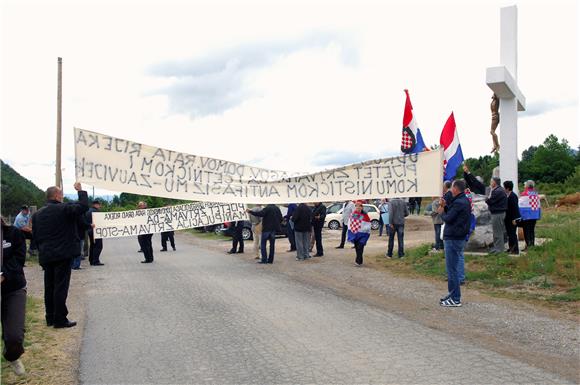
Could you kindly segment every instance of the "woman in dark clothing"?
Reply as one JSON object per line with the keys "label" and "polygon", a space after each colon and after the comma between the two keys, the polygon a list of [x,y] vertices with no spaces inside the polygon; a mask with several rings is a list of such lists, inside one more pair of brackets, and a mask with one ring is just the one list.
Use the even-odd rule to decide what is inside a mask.
{"label": "woman in dark clothing", "polygon": [[26,301],[26,281],[23,268],[25,263],[26,243],[21,231],[7,224],[2,217],[1,222],[2,251],[1,282],[1,313],[2,335],[4,343],[3,355],[17,375],[25,375],[25,369],[20,359],[24,351],[24,332]]}

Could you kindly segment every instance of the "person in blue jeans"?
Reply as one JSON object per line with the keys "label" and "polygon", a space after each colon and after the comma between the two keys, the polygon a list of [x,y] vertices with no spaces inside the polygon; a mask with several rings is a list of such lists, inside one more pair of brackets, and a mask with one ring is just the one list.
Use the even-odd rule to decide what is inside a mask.
{"label": "person in blue jeans", "polygon": [[452,197],[448,203],[442,197],[438,210],[445,224],[443,237],[447,272],[448,278],[448,294],[440,299],[440,305],[444,307],[457,307],[461,306],[460,273],[460,258],[463,253],[466,242],[466,238],[470,232],[471,222],[471,205],[465,194],[466,186],[464,180],[455,180],[452,186]]}
{"label": "person in blue jeans", "polygon": [[[250,214],[258,217],[262,217],[262,227],[261,250],[261,260],[256,263],[265,264],[272,264],[274,260],[275,248],[275,241],[276,233],[281,230],[281,223],[283,218],[280,210],[278,206],[269,203],[264,209],[260,210],[252,211],[248,209],[246,211]],[[266,252],[266,245],[269,241],[269,256]]]}

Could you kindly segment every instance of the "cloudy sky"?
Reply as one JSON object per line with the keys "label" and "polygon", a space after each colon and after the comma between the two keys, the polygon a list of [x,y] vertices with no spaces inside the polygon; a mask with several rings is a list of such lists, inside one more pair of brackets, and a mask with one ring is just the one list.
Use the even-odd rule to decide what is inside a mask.
{"label": "cloudy sky", "polygon": [[277,169],[306,171],[399,153],[405,87],[409,89],[418,122],[427,145],[438,143],[440,132],[450,112],[454,112],[465,157],[486,155],[491,149],[489,104],[491,92],[485,83],[485,67],[499,65],[499,7],[518,3],[519,15],[518,83],[527,99],[528,111],[520,113],[518,151],[540,143],[551,133],[567,139],[573,147],[579,146],[578,6],[576,1],[364,1],[128,1],[30,1],[1,1],[1,158],[43,189],[54,183],[57,56],[63,57],[63,177],[69,193],[74,179],[73,130],[75,126],[170,149]]}

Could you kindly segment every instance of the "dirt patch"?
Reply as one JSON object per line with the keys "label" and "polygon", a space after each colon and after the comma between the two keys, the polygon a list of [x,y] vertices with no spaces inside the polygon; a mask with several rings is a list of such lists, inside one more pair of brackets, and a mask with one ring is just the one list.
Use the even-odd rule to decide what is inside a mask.
{"label": "dirt patch", "polygon": [[580,192],[575,192],[577,193],[567,195],[563,197],[556,202],[556,206],[557,208],[565,206],[571,207],[576,206],[576,207],[580,205]]}

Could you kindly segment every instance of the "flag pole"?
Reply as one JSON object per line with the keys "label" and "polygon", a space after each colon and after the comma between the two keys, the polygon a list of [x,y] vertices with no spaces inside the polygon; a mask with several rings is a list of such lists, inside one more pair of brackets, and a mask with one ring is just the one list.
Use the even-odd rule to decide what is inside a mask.
{"label": "flag pole", "polygon": [[58,72],[57,95],[57,127],[56,150],[56,165],[55,182],[55,186],[62,188],[62,177],[61,154],[61,143],[62,121],[62,58],[58,56]]}

